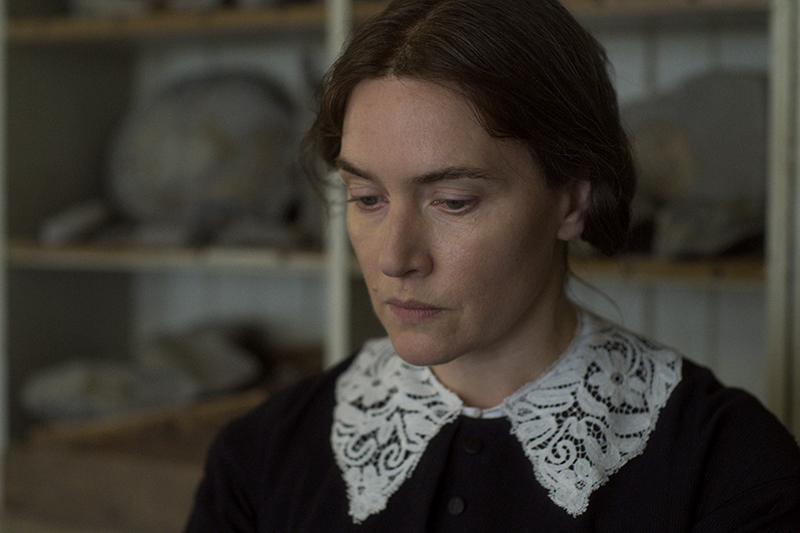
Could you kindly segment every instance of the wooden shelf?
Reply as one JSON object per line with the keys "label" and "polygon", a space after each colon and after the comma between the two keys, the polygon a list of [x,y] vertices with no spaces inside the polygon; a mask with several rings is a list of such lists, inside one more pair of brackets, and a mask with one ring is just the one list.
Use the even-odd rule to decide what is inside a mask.
{"label": "wooden shelf", "polygon": [[[321,2],[305,2],[274,7],[237,9],[229,8],[206,12],[176,11],[158,11],[151,14],[121,17],[107,16],[61,16],[13,19],[9,22],[8,41],[11,46],[32,45],[109,43],[137,42],[168,39],[234,37],[251,35],[273,31],[289,31],[322,30],[325,19],[325,8]],[[689,16],[695,21],[701,16],[717,17],[722,16],[748,17],[767,14],[770,0],[564,0],[565,5],[578,17],[589,23],[659,20]],[[386,2],[382,0],[363,0],[354,2],[353,15],[357,22],[385,8]]]}
{"label": "wooden shelf", "polygon": [[284,273],[294,276],[300,275],[323,276],[325,271],[325,258],[321,252],[308,250],[292,250],[222,247],[182,248],[86,245],[50,246],[28,241],[15,240],[8,244],[7,259],[11,267],[33,270],[82,271],[112,271],[133,272],[156,271],[211,271],[265,273]]}
{"label": "wooden shelf", "polygon": [[708,259],[688,261],[675,261],[663,260],[645,256],[625,256],[618,258],[571,258],[569,267],[579,278],[608,278],[639,282],[676,283],[686,283],[705,286],[722,285],[740,285],[763,286],[765,271],[763,260],[754,258]]}
{"label": "wooden shelf", "polygon": [[564,5],[578,17],[609,17],[690,15],[694,16],[706,14],[714,15],[739,14],[744,14],[769,11],[770,0],[563,0]]}
{"label": "wooden shelf", "polygon": [[[311,2],[264,8],[227,8],[210,11],[157,11],[151,14],[121,17],[109,16],[60,16],[44,18],[11,19],[8,29],[8,40],[11,45],[32,45],[131,42],[154,40],[189,38],[243,37],[278,31],[285,32],[315,30],[320,30],[324,27],[326,15],[323,3]],[[356,20],[362,20],[384,8],[386,4],[378,1],[356,2],[353,12]]]}
{"label": "wooden shelf", "polygon": [[565,0],[565,4],[588,29],[631,27],[638,29],[660,27],[670,27],[684,29],[692,27],[714,26],[719,27],[742,26],[766,26],[770,7],[770,0]]}
{"label": "wooden shelf", "polygon": [[[325,268],[325,257],[320,251],[216,247],[184,248],[117,246],[105,246],[94,244],[59,246],[44,245],[31,241],[13,240],[8,245],[7,258],[11,267],[33,270],[142,272],[147,271],[175,271],[276,272],[284,272],[290,275],[323,276]],[[642,282],[684,282],[703,285],[714,284],[742,284],[763,285],[764,265],[761,259],[730,259],[686,261],[671,261],[642,256],[624,256],[619,258],[572,258],[569,266],[580,278],[608,278]],[[354,258],[352,270],[354,276],[361,276],[358,266]]]}

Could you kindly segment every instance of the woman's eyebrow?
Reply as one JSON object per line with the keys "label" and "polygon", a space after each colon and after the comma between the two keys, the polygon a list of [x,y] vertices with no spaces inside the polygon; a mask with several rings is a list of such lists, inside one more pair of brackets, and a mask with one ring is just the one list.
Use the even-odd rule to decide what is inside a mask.
{"label": "woman's eyebrow", "polygon": [[[477,179],[491,181],[496,181],[498,179],[479,167],[463,166],[451,166],[436,170],[414,177],[412,181],[419,184],[426,184],[441,181],[460,179]],[[336,158],[334,165],[337,169],[361,178],[373,181],[379,180],[372,174],[359,168],[341,156]]]}
{"label": "woman's eyebrow", "polygon": [[340,171],[343,171],[358,177],[369,180],[373,181],[377,181],[375,177],[368,172],[362,170],[357,167],[353,164],[348,161],[340,156],[335,159],[334,163],[334,167]]}

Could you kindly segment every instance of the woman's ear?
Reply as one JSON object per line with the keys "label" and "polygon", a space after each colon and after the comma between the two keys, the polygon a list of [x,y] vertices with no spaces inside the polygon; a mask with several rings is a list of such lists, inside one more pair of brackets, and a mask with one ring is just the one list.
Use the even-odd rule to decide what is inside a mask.
{"label": "woman's ear", "polygon": [[565,187],[561,201],[561,225],[556,236],[561,240],[568,241],[582,234],[584,227],[584,217],[589,204],[591,189],[591,184],[589,180],[583,179],[574,179]]}

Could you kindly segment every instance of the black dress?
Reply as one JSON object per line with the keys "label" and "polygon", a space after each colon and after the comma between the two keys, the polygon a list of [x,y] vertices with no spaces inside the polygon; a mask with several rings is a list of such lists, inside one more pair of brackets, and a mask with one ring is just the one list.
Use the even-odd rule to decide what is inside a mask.
{"label": "black dress", "polygon": [[329,371],[286,390],[226,428],[213,444],[186,532],[538,532],[800,532],[800,448],[780,423],[746,392],[722,387],[709,371],[616,326],[585,313],[580,331],[570,348],[546,374],[511,397],[492,413],[471,413],[426,370],[402,363],[385,340],[376,343]]}

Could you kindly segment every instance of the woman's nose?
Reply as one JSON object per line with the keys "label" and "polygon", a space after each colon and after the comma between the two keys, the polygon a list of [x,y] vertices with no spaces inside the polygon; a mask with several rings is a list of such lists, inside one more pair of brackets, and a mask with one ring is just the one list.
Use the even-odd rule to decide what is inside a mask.
{"label": "woman's nose", "polygon": [[379,266],[383,274],[390,277],[427,276],[431,271],[433,266],[432,259],[428,249],[423,215],[407,208],[390,208],[390,212],[383,221],[383,241],[379,261]]}

